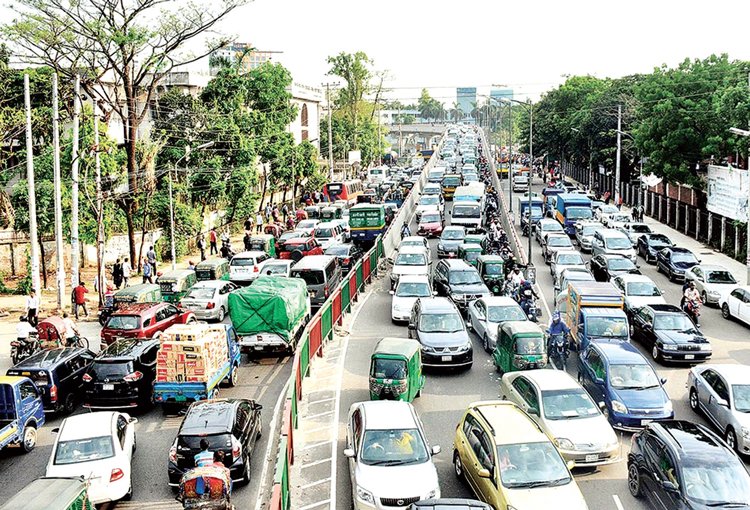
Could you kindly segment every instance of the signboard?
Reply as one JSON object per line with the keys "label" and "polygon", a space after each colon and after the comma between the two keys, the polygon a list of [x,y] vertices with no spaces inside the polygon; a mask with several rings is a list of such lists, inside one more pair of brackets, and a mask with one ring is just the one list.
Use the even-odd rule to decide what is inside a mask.
{"label": "signboard", "polygon": [[350,151],[349,150],[348,157],[349,164],[353,164],[356,162],[360,162],[360,164],[362,160],[361,155],[361,151]]}
{"label": "signboard", "polygon": [[740,170],[730,167],[724,167],[709,165],[708,170],[708,183],[707,206],[709,211],[735,220],[746,221],[748,213],[748,171]]}

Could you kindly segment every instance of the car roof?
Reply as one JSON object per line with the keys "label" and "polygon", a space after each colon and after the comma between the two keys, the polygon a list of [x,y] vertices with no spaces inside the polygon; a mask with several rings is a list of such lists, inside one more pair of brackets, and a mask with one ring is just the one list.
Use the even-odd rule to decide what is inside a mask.
{"label": "car roof", "polygon": [[191,288],[218,288],[223,286],[227,284],[228,282],[224,280],[202,280],[204,281],[199,281]]}
{"label": "car roof", "polygon": [[400,241],[400,245],[406,241],[415,241],[419,240],[421,243],[425,244],[426,239],[424,237],[418,236],[406,236]]}
{"label": "car roof", "polygon": [[89,350],[73,347],[64,347],[60,348],[42,350],[25,359],[11,368],[14,370],[22,369],[26,370],[31,369],[48,369],[56,366],[78,355],[83,352],[87,352]]}
{"label": "car roof", "polygon": [[678,306],[671,304],[649,304],[644,306],[651,309],[657,313],[685,313]]}
{"label": "car roof", "polygon": [[293,267],[294,270],[305,269],[321,269],[325,267],[329,262],[335,260],[335,256],[325,255],[308,255],[303,257],[300,261],[296,263]]}
{"label": "car roof", "polygon": [[725,267],[720,265],[714,264],[699,264],[698,266],[694,266],[694,267],[690,269],[699,268],[700,268],[706,271],[730,271]]}
{"label": "car roof", "polygon": [[526,320],[528,321],[506,321],[501,323],[500,327],[506,334],[513,335],[530,335],[539,336],[543,335],[542,329],[535,322]]}
{"label": "car roof", "polygon": [[447,266],[449,270],[459,270],[464,271],[475,270],[475,268],[462,259],[444,259],[440,262],[443,262]]}
{"label": "car roof", "polygon": [[146,303],[132,303],[125,306],[116,311],[113,315],[139,315],[145,312],[155,310],[168,304],[164,302],[150,302]]}
{"label": "car roof", "polygon": [[458,226],[453,225],[445,227],[444,232],[451,231],[460,231],[465,232],[465,228],[462,226]]}
{"label": "car roof", "polygon": [[380,429],[402,429],[418,427],[416,420],[416,414],[412,406],[407,402],[401,401],[379,400],[381,401],[367,401],[353,404],[352,407],[357,406],[361,408],[365,415],[365,427],[367,430]]}
{"label": "car roof", "polygon": [[417,253],[422,254],[426,254],[427,249],[423,246],[413,245],[407,245],[400,249],[398,253],[400,254],[405,253],[410,254]]}
{"label": "car roof", "polygon": [[631,274],[623,274],[615,277],[625,283],[634,282],[649,282],[655,284],[651,278],[645,275]]}
{"label": "car roof", "polygon": [[538,427],[522,410],[510,401],[482,401],[470,403],[469,408],[482,416],[494,430],[493,438],[496,445],[503,445],[525,443],[548,442],[549,438]]}
{"label": "car roof", "polygon": [[315,227],[316,229],[321,228],[331,228],[336,226],[340,224],[336,223],[335,223],[331,221],[325,221],[327,222],[322,222],[317,224]]}
{"label": "car roof", "polygon": [[115,359],[119,360],[128,359],[133,359],[141,355],[147,349],[159,343],[159,339],[145,339],[123,338],[109,345],[97,355],[96,361],[112,360]]}
{"label": "car roof", "polygon": [[712,456],[721,456],[729,458],[735,458],[730,449],[711,431],[706,427],[697,423],[681,420],[668,420],[650,423],[649,428],[654,431],[677,451],[681,460],[686,458],[695,456],[698,461]]}
{"label": "car roof", "polygon": [[245,251],[238,253],[233,256],[233,260],[238,258],[242,259],[255,258],[266,254],[266,252],[264,251]]}
{"label": "car roof", "polygon": [[373,351],[373,354],[377,353],[382,354],[391,354],[409,357],[415,353],[420,351],[421,345],[418,341],[414,340],[401,338],[385,337],[378,341]]}
{"label": "car roof", "polygon": [[180,435],[194,435],[223,433],[230,432],[234,424],[235,414],[235,408],[238,401],[231,399],[213,399],[195,402],[189,407],[181,426],[180,431]]}
{"label": "car roof", "polygon": [[596,255],[596,257],[601,257],[605,259],[605,260],[616,259],[623,259],[627,258],[623,255],[618,253],[601,253]]}
{"label": "car roof", "polygon": [[105,436],[110,436],[113,428],[112,423],[115,417],[119,413],[112,411],[99,411],[97,412],[85,413],[68,417],[63,421],[58,434],[58,441],[65,441],[82,439]]}
{"label": "car roof", "polygon": [[681,247],[675,246],[664,247],[669,250],[676,253],[678,252],[683,253],[693,253],[689,249]]}
{"label": "car roof", "polygon": [[508,374],[517,374],[517,376],[524,376],[535,383],[541,390],[548,389],[580,389],[581,387],[575,380],[575,379],[566,372],[559,370],[537,369],[529,370],[515,372],[511,372]]}
{"label": "car roof", "polygon": [[[291,266],[295,264],[295,261],[286,259],[272,259],[267,261],[264,267],[273,266]],[[347,246],[345,245],[338,245],[341,246]]]}
{"label": "car roof", "polygon": [[436,313],[457,312],[456,308],[452,301],[445,297],[429,297],[427,298],[417,298],[421,305],[422,313],[427,313],[432,314]]}
{"label": "car roof", "polygon": [[621,231],[614,228],[606,228],[599,231],[599,233],[604,237],[618,237],[627,238],[626,234]]}
{"label": "car roof", "polygon": [[590,344],[597,349],[611,364],[622,364],[626,363],[637,364],[650,364],[640,352],[634,346],[629,343],[620,341],[611,341],[604,338],[600,339],[593,339]]}
{"label": "car roof", "polygon": [[750,366],[739,364],[706,364],[696,368],[702,372],[708,369],[714,370],[724,377],[730,385],[735,384],[750,384]]}

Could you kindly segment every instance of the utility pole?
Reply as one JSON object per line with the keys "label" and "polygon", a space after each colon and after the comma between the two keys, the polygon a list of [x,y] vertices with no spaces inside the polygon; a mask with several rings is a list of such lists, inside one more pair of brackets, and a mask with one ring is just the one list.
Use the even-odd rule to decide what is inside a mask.
{"label": "utility pole", "polygon": [[513,187],[512,183],[513,179],[513,159],[512,136],[513,127],[512,112],[513,107],[511,102],[508,102],[509,110],[509,121],[510,125],[509,132],[509,170],[508,174],[509,178],[508,180],[509,194],[509,212],[512,213],[513,211]]}
{"label": "utility pole", "polygon": [[170,218],[171,247],[171,252],[172,268],[173,272],[176,268],[175,240],[174,231],[174,213],[173,202],[172,179],[172,173],[170,170],[169,175],[169,196]]}
{"label": "utility pole", "polygon": [[402,147],[403,143],[402,134],[402,126],[400,108],[398,110],[399,132],[399,148],[398,155],[399,159],[401,159],[403,150]]}
{"label": "utility pole", "polygon": [[528,212],[529,210],[528,229],[529,234],[528,236],[529,240],[528,247],[528,261],[530,265],[533,265],[532,260],[532,222],[531,220],[532,196],[531,188],[534,171],[533,140],[533,105],[529,98],[529,129],[530,161],[528,191],[529,189]]}
{"label": "utility pole", "polygon": [[65,276],[63,235],[62,226],[61,185],[59,134],[58,88],[58,76],[55,72],[52,76],[53,129],[53,155],[54,189],[55,227],[57,272],[56,276],[57,284],[57,300],[58,308],[62,310],[65,291]]}
{"label": "utility pole", "polygon": [[615,184],[614,197],[615,205],[619,207],[619,203],[620,193],[619,188],[620,184],[621,162],[620,164],[621,154],[621,127],[622,105],[618,105],[618,114],[617,137],[616,165],[615,180]]}
{"label": "utility pole", "polygon": [[[95,105],[94,119],[95,123],[94,138],[95,163],[96,181],[97,217],[98,224],[97,237],[97,266],[99,305],[103,305],[103,297],[106,290],[106,286],[104,282],[104,248],[103,205],[103,200],[101,182],[101,169],[99,151],[99,123],[97,105]],[[137,265],[137,261],[131,261],[131,266],[135,268]]]}
{"label": "utility pole", "polygon": [[381,136],[381,121],[380,104],[380,100],[378,97],[377,104],[378,126],[378,166],[382,166],[382,157]]}
{"label": "utility pole", "polygon": [[27,170],[28,197],[29,215],[29,228],[32,281],[32,289],[36,291],[37,295],[41,300],[41,291],[39,263],[39,254],[37,226],[33,155],[33,147],[31,115],[30,92],[29,78],[28,74],[24,74],[24,92],[26,115],[26,148]]}
{"label": "utility pole", "polygon": [[339,85],[337,81],[337,83],[325,83],[326,90],[326,94],[328,113],[328,141],[329,163],[329,180],[334,180],[334,166],[333,151],[332,128],[332,112],[330,96],[330,85],[335,87]]}
{"label": "utility pole", "polygon": [[73,124],[72,157],[71,174],[72,180],[71,193],[72,191],[71,216],[71,285],[74,289],[79,283],[79,237],[78,213],[79,203],[79,185],[78,181],[79,175],[79,121],[81,105],[80,102],[80,77],[76,76],[74,92],[74,103]]}

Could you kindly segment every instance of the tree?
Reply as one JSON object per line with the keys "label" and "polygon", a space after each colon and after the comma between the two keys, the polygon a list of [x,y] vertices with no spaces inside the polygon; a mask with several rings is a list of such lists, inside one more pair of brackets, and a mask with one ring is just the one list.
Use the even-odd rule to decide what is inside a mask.
{"label": "tree", "polygon": [[331,68],[327,74],[338,76],[346,81],[346,86],[339,90],[338,101],[341,107],[348,115],[353,125],[353,150],[359,149],[358,140],[359,115],[364,95],[369,92],[369,81],[372,76],[369,66],[373,65],[373,61],[363,52],[357,52],[353,54],[348,54],[343,52],[335,57],[328,57],[327,61]]}
{"label": "tree", "polygon": [[19,0],[18,18],[2,26],[0,32],[16,46],[28,62],[46,64],[72,83],[77,73],[82,75],[82,88],[100,107],[106,124],[112,115],[119,117],[123,126],[127,163],[127,192],[120,195],[116,201],[126,216],[131,257],[135,258],[134,218],[138,209],[144,181],[153,183],[154,177],[142,175],[137,157],[138,128],[146,117],[160,79],[175,68],[197,61],[224,45],[222,38],[209,41],[204,50],[194,53],[183,52],[184,46],[213,31],[217,23],[249,0],[223,0],[204,4],[169,2],[165,0],[123,0],[119,2],[104,0],[84,0],[68,3],[39,0]]}

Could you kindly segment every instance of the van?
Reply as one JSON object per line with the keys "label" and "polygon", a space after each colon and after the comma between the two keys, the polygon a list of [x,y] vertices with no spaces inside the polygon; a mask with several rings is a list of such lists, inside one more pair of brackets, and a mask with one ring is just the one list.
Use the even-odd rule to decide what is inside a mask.
{"label": "van", "polygon": [[336,257],[327,255],[310,255],[304,257],[294,265],[291,271],[291,277],[296,278],[301,278],[306,282],[312,306],[322,306],[330,295],[340,283],[342,279],[341,270],[337,262]]}
{"label": "van", "polygon": [[403,400],[410,402],[415,398],[420,396],[425,383],[425,378],[422,372],[421,353],[421,347],[418,341],[399,338],[382,338],[376,345],[371,357],[369,383],[370,395],[370,400]]}
{"label": "van", "polygon": [[335,244],[344,244],[346,235],[342,226],[339,224],[331,222],[324,222],[316,225],[313,236],[324,250]]}

